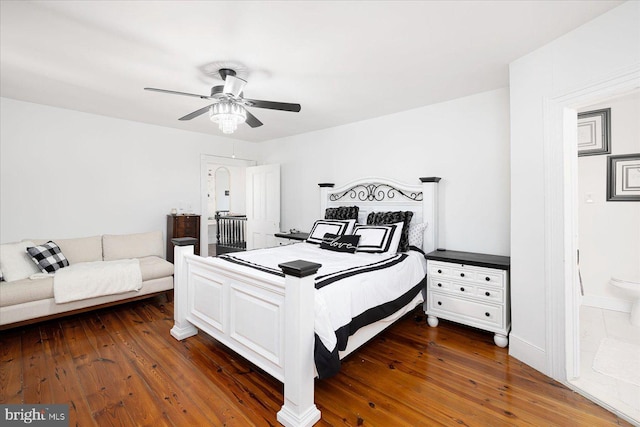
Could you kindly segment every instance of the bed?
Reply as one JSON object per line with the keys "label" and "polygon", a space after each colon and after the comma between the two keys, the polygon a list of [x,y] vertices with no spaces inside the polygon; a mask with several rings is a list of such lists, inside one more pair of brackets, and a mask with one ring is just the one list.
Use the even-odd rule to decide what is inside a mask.
{"label": "bed", "polygon": [[[278,422],[286,426],[311,426],[322,416],[313,401],[314,378],[333,375],[339,368],[339,361],[421,303],[426,275],[426,263],[422,255],[437,248],[438,178],[420,178],[421,184],[413,185],[380,178],[365,178],[336,188],[333,184],[320,184],[320,218],[357,206],[355,219],[328,218],[331,223],[349,222],[362,239],[370,232],[382,233],[390,239],[407,234],[403,222],[392,224],[375,216],[382,212],[410,212],[408,217],[416,227],[410,231],[420,234],[420,247],[409,248],[405,238],[403,252],[387,251],[372,244],[369,253],[347,254],[326,249],[329,241],[320,239],[311,243],[327,221],[316,221],[308,242],[269,249],[229,254],[215,258],[202,258],[193,254],[193,246],[175,246],[174,325],[170,333],[178,340],[186,339],[201,330],[261,368],[284,384],[284,403],[277,415]],[[373,217],[375,225],[354,227],[354,223],[364,224]],[[358,249],[368,247],[361,239]]]}

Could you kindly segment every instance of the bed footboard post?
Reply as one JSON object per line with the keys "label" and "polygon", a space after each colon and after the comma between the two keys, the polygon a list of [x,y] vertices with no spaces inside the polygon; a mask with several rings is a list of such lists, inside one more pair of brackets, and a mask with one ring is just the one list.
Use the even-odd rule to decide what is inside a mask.
{"label": "bed footboard post", "polygon": [[190,323],[186,319],[188,308],[188,267],[186,261],[185,254],[194,255],[194,246],[197,242],[197,239],[188,237],[186,238],[176,238],[171,240],[174,245],[174,325],[170,332],[172,336],[178,340],[182,340],[189,337],[197,334],[197,329]]}
{"label": "bed footboard post", "polygon": [[285,323],[287,331],[285,342],[284,379],[284,404],[277,414],[277,420],[286,427],[301,426],[311,426],[320,419],[321,415],[314,402],[314,277],[321,264],[298,260],[278,265],[285,274]]}

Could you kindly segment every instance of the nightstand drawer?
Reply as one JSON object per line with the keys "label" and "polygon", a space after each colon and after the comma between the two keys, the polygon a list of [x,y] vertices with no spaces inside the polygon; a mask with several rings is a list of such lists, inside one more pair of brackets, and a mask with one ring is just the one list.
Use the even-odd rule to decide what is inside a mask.
{"label": "nightstand drawer", "polygon": [[489,301],[495,303],[504,303],[504,293],[501,289],[497,289],[486,287],[476,287],[476,295],[478,299],[485,301]]}
{"label": "nightstand drawer", "polygon": [[429,307],[429,313],[435,315],[440,315],[444,318],[448,318],[459,319],[461,316],[467,319],[469,325],[480,327],[490,325],[498,329],[503,329],[502,307],[494,305],[456,298],[456,297],[433,292],[430,296],[428,303]]}
{"label": "nightstand drawer", "polygon": [[476,286],[472,284],[458,281],[443,280],[439,278],[433,278],[429,280],[429,288],[433,290],[452,294],[453,295],[457,295],[471,297],[475,298],[476,293],[478,292]]}
{"label": "nightstand drawer", "polygon": [[445,278],[477,283],[486,285],[504,287],[506,274],[498,270],[481,267],[471,266],[463,264],[443,263],[430,261],[429,266],[429,273],[431,277],[438,278]]}
{"label": "nightstand drawer", "polygon": [[477,268],[475,276],[475,281],[479,284],[484,284],[494,286],[498,286],[503,287],[505,283],[506,273],[490,269],[478,267]]}

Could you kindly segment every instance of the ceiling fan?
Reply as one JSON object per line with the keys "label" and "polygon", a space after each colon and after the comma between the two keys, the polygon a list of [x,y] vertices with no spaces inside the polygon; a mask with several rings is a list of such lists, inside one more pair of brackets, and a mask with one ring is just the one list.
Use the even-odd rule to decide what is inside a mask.
{"label": "ceiling fan", "polygon": [[262,122],[244,108],[251,107],[296,112],[301,110],[301,104],[267,101],[243,98],[243,90],[247,81],[236,76],[234,69],[223,68],[218,71],[225,84],[212,87],[210,96],[155,88],[143,88],[146,90],[172,94],[196,97],[203,99],[213,100],[213,103],[184,116],[178,119],[183,121],[192,119],[208,112],[212,121],[218,123],[220,129],[226,134],[234,133],[239,123],[245,122],[252,128],[263,126]]}

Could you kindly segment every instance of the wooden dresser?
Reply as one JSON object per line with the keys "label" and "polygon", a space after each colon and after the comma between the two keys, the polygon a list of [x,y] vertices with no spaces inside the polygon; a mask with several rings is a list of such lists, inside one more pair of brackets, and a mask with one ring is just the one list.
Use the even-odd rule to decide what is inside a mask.
{"label": "wooden dresser", "polygon": [[167,246],[166,257],[168,261],[173,263],[174,259],[174,246],[170,239],[185,237],[192,237],[198,240],[193,252],[198,256],[200,253],[200,215],[189,214],[187,215],[167,215]]}
{"label": "wooden dresser", "polygon": [[510,292],[509,279],[510,257],[447,250],[445,251],[435,251],[426,255],[428,267],[428,277],[426,311],[429,325],[433,327],[438,326],[438,317],[493,332],[496,345],[506,348],[511,324],[510,307]]}

